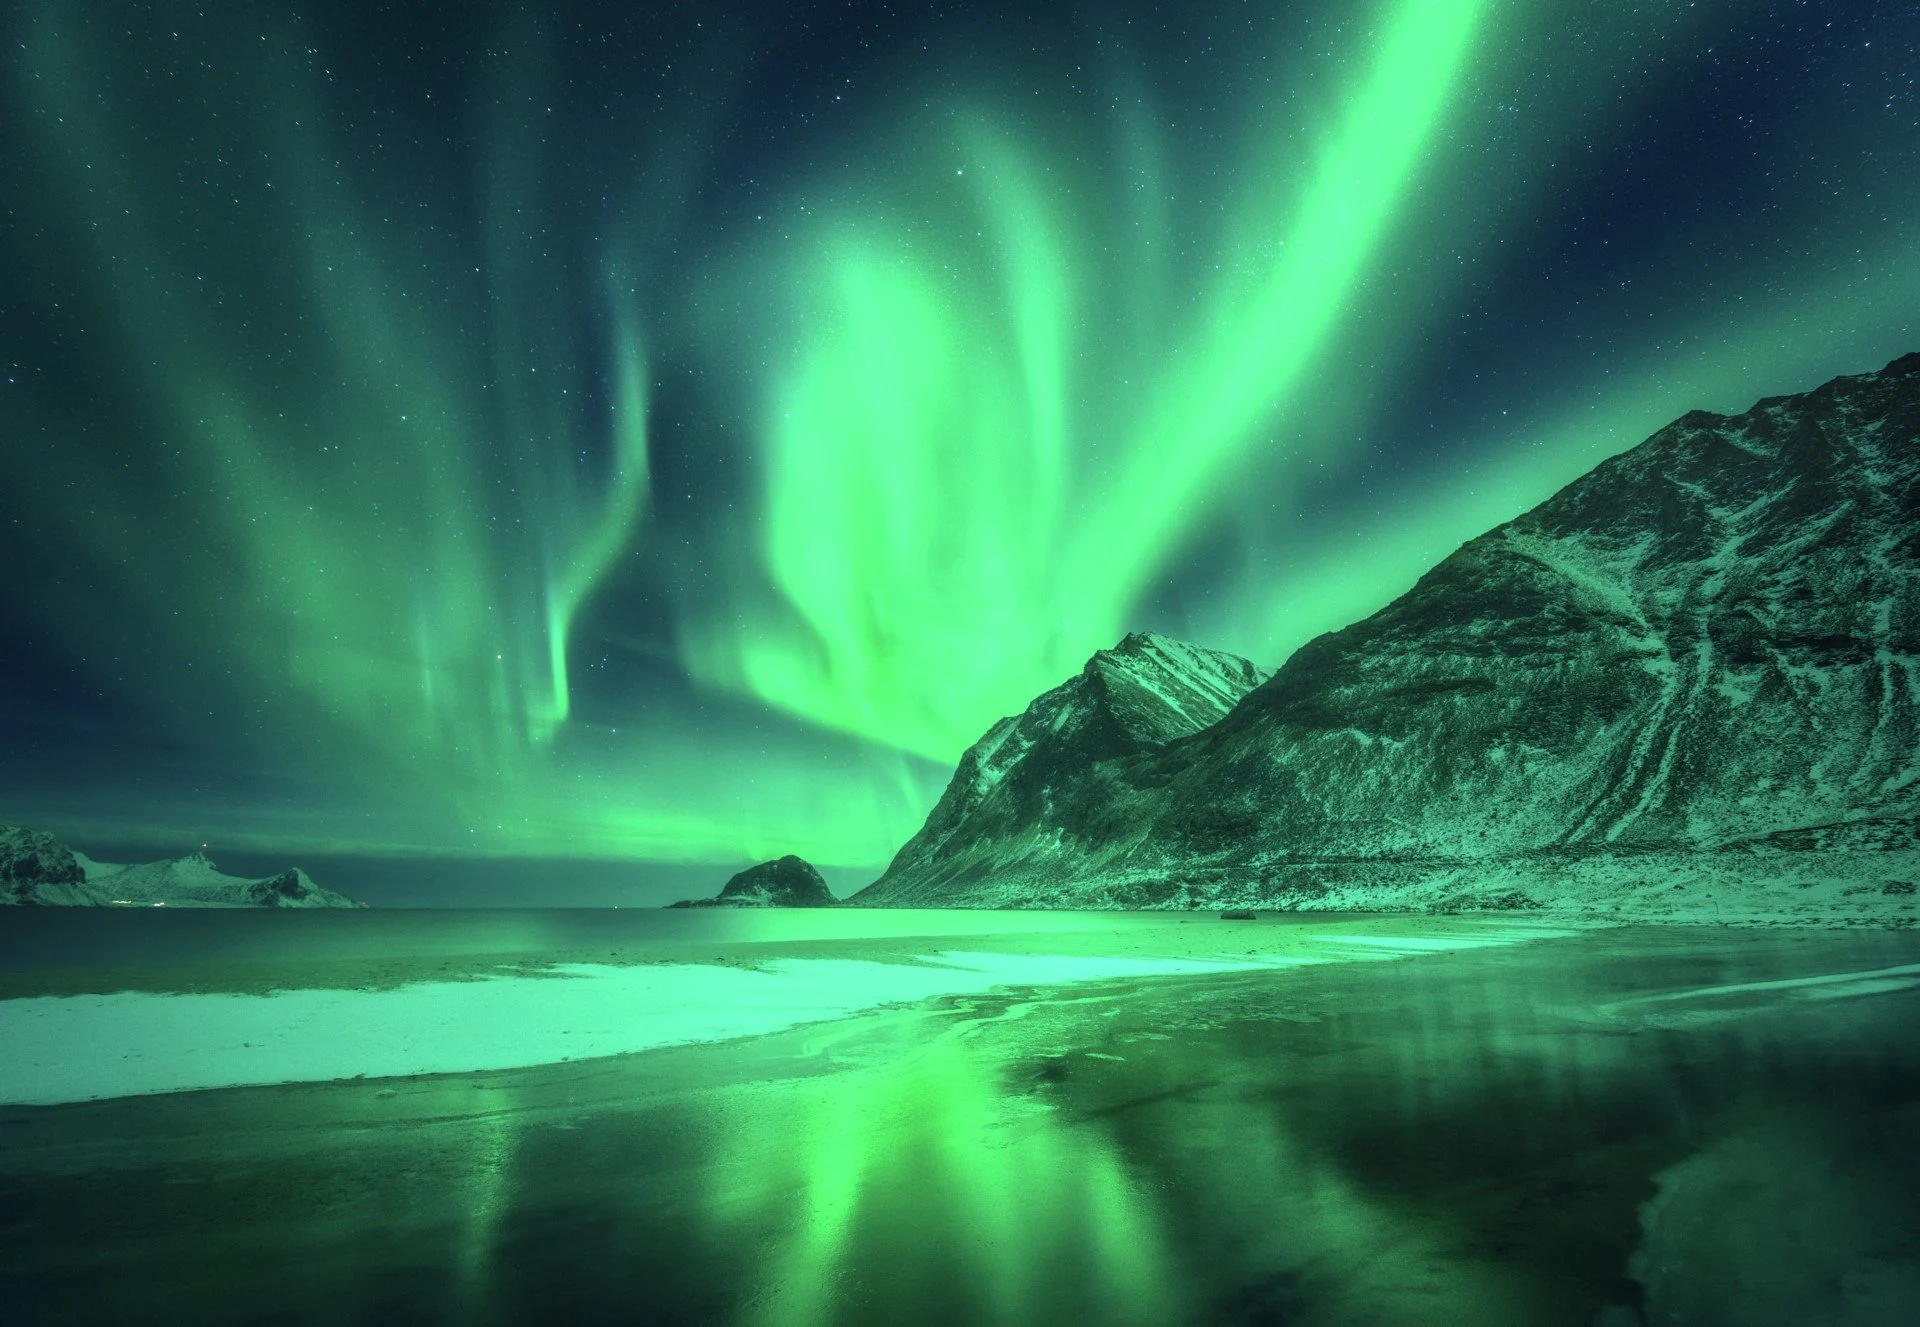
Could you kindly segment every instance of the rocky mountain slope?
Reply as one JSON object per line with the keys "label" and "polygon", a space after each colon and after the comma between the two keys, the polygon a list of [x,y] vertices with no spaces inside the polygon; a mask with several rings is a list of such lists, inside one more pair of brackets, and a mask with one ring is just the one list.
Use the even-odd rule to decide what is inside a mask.
{"label": "rocky mountain slope", "polygon": [[96,902],[87,887],[85,870],[73,852],[50,834],[10,825],[0,825],[0,905],[44,903],[63,904]]}
{"label": "rocky mountain slope", "polygon": [[1239,657],[1151,634],[1137,633],[1094,655],[1080,674],[1036,699],[1021,714],[1003,719],[962,755],[956,774],[921,830],[901,849],[881,881],[856,897],[862,902],[947,904],[949,884],[993,878],[1009,861],[1050,860],[1061,850],[1060,834],[1079,808],[1106,803],[1127,786],[1124,771],[1221,721],[1251,690],[1272,673]]}
{"label": "rocky mountain slope", "polygon": [[1803,395],[1764,400],[1738,416],[1693,412],[1581,478],[1537,508],[1463,546],[1377,615],[1311,642],[1215,724],[1143,751],[1036,771],[1018,816],[943,816],[978,780],[966,761],[936,813],[860,903],[1117,906],[1275,902],[1287,906],[1627,900],[1633,910],[1674,909],[1685,890],[1800,890],[1794,905],[1817,908],[1841,897],[1905,909],[1920,835],[1920,354],[1875,373],[1838,379]]}
{"label": "rocky mountain slope", "polygon": [[201,852],[175,859],[132,865],[101,863],[75,852],[48,834],[12,826],[0,826],[0,904],[67,906],[130,906],[346,908],[365,906],[318,886],[299,867],[259,879],[225,875]]}

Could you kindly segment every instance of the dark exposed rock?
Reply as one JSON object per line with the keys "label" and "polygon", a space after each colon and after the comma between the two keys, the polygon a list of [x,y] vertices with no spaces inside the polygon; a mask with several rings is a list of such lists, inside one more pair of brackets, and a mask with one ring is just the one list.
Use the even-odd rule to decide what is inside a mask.
{"label": "dark exposed rock", "polygon": [[[1046,858],[1065,834],[1097,841],[1126,833],[1127,824],[1108,815],[1122,804],[1124,791],[1156,787],[1156,770],[1150,758],[1217,723],[1272,672],[1239,657],[1147,633],[1136,633],[1092,657],[1080,674],[1036,699],[1022,714],[1003,719],[962,756],[956,774],[920,832],[904,845],[881,880],[860,896],[861,902],[945,902],[948,886],[995,876],[1009,855]],[[1130,881],[1133,905],[1164,903],[1179,891],[1176,882],[1165,877]]]}
{"label": "dark exposed rock", "polygon": [[[1875,373],[1837,379],[1804,395],[1766,399],[1739,416],[1693,412],[1594,470],[1530,512],[1464,545],[1378,614],[1309,643],[1219,718],[1137,739],[1048,742],[1045,709],[1099,667],[992,730],[968,755],[927,824],[859,903],[1174,907],[1260,901],[1285,906],[1441,905],[1469,888],[1474,905],[1525,908],[1543,896],[1532,879],[1558,871],[1573,891],[1658,870],[1720,880],[1778,871],[1780,853],[1873,858],[1883,873],[1916,850],[1920,784],[1920,354]],[[1209,653],[1168,643],[1184,662]]]}
{"label": "dark exposed rock", "polygon": [[830,907],[838,903],[817,869],[798,856],[789,854],[778,859],[760,863],[734,875],[714,899],[684,900],[668,905],[675,908],[712,907]]}
{"label": "dark exposed rock", "polygon": [[0,902],[40,903],[49,886],[84,887],[84,871],[72,851],[49,834],[11,825],[0,825]]}
{"label": "dark exposed rock", "polygon": [[299,906],[316,897],[322,892],[300,868],[293,868],[272,877],[251,882],[246,889],[248,898],[258,906],[276,907]]}

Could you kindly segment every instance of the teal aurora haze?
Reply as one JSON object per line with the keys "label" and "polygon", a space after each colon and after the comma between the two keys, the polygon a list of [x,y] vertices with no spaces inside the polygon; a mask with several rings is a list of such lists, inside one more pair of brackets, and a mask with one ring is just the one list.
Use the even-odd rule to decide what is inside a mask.
{"label": "teal aurora haze", "polygon": [[826,865],[878,868],[920,824],[964,746],[1132,629],[1160,631],[1275,666],[1305,640],[1376,610],[1453,549],[1694,407],[1726,411],[1882,364],[1920,343],[1920,20],[1910,5],[1369,0],[1354,5],[728,6],[370,7],[277,0],[236,13],[27,0],[6,18],[0,292],[0,793],[9,815],[86,841],[205,837],[258,849],[739,862],[792,852]]}

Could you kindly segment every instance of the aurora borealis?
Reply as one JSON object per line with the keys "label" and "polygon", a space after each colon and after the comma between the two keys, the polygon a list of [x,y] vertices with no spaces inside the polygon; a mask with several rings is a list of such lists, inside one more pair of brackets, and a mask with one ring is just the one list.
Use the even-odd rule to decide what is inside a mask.
{"label": "aurora borealis", "polygon": [[7,18],[0,174],[7,182],[0,288],[0,817],[121,839],[200,836],[263,849],[733,861],[793,852],[840,867],[879,866],[916,827],[966,744],[1130,629],[1154,629],[1274,664],[1305,639],[1379,608],[1446,552],[1691,408],[1731,410],[1920,348],[1920,21],[1912,5],[1391,0],[1310,4],[482,6],[261,3],[241,14],[29,0]]}

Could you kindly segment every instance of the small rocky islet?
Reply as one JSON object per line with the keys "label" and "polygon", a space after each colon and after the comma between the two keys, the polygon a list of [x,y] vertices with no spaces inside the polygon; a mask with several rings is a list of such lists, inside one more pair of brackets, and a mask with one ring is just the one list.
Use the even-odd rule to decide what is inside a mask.
{"label": "small rocky islet", "polygon": [[841,901],[835,898],[818,870],[799,856],[789,854],[779,858],[759,863],[733,875],[714,898],[683,900],[668,905],[673,908],[725,907],[730,908],[816,908],[837,906]]}

